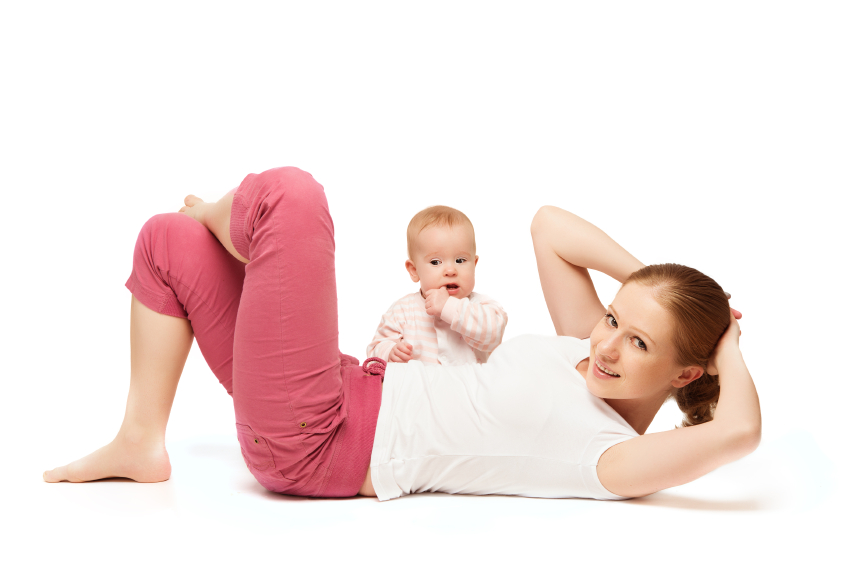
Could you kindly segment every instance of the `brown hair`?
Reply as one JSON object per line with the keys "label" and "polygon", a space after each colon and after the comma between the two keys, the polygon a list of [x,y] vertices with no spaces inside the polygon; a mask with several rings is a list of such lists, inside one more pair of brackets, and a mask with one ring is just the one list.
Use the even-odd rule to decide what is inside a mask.
{"label": "brown hair", "polygon": [[474,231],[472,223],[465,214],[458,210],[450,207],[438,205],[421,210],[411,220],[407,229],[407,239],[408,255],[411,260],[413,245],[417,236],[425,229],[431,226],[446,226],[451,227],[455,225],[466,224],[471,228],[472,236],[472,241],[474,237]]}
{"label": "brown hair", "polygon": [[680,409],[685,415],[682,425],[686,427],[712,421],[719,394],[719,376],[706,374],[707,364],[719,339],[729,324],[730,309],[728,300],[723,290],[714,280],[695,269],[676,264],[659,264],[647,266],[631,274],[624,283],[639,283],[653,290],[653,298],[670,313],[675,321],[673,339],[677,354],[677,363],[686,366],[698,366],[704,369],[704,375],[681,388],[675,388],[669,397],[675,399]]}

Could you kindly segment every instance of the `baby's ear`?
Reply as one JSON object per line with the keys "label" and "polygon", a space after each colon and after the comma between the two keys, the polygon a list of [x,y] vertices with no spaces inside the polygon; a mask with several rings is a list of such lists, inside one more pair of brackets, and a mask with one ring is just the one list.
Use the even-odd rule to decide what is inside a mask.
{"label": "baby's ear", "polygon": [[406,260],[405,266],[413,282],[417,283],[420,279],[417,273],[415,266],[411,260]]}
{"label": "baby's ear", "polygon": [[479,258],[479,256],[475,255],[475,263],[474,261],[475,266],[477,265]]}

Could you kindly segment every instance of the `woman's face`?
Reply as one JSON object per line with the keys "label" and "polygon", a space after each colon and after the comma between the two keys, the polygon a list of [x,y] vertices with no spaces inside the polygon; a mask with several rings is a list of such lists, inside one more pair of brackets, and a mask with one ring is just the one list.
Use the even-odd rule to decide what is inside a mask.
{"label": "woman's face", "polygon": [[672,340],[674,323],[670,314],[655,301],[649,288],[637,283],[630,283],[621,288],[604,316],[591,333],[589,367],[585,375],[588,388],[595,396],[606,399],[650,399],[665,398],[674,387],[683,387],[701,374],[698,368],[681,366],[676,361],[676,350]]}

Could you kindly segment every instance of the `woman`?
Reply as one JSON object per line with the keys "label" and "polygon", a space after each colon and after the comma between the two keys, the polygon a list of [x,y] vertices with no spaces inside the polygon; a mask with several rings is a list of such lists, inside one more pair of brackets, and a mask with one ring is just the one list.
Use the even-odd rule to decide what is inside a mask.
{"label": "woman", "polygon": [[[107,477],[125,477],[144,482],[166,481],[171,473],[164,441],[165,429],[179,378],[194,336],[210,367],[233,398],[239,439],[246,464],[261,484],[270,490],[296,495],[338,497],[362,494],[387,499],[418,491],[610,499],[641,496],[693,480],[754,450],[760,439],[760,415],[756,391],[738,348],[739,327],[718,284],[696,271],[678,266],[644,266],[597,228],[563,210],[544,206],[534,218],[532,230],[543,291],[558,335],[575,337],[521,337],[499,346],[487,364],[456,367],[390,364],[381,385],[385,363],[371,358],[361,367],[338,351],[333,228],[322,186],[296,168],[280,168],[247,177],[238,188],[214,204],[189,196],[180,214],[158,215],[140,231],[128,287],[133,293],[131,316],[131,383],[125,418],[114,441],[86,457],[43,474],[46,481],[87,481]],[[683,428],[649,435],[643,434],[667,397],[675,396],[688,417]],[[608,310],[600,304],[586,269],[597,269],[625,283]]]}

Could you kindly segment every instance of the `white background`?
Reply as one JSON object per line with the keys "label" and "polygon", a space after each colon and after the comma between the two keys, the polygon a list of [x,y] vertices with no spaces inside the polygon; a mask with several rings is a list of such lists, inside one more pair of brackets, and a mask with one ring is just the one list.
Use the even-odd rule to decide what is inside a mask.
{"label": "white background", "polygon": [[[818,559],[826,562],[843,530],[845,460],[845,227],[848,143],[847,8],[840,2],[478,2],[366,2],[136,3],[54,2],[4,3],[0,11],[0,184],[3,192],[2,357],[3,549],[25,563],[234,563],[247,560],[423,563],[621,561],[669,564]],[[336,226],[341,348],[361,359],[381,314],[393,300],[415,289],[404,270],[406,224],[414,212],[439,202],[462,209],[474,221],[480,258],[476,289],[499,300],[511,316],[506,335],[553,332],[538,283],[529,232],[531,216],[543,203],[565,207],[600,226],[644,262],[680,262],[706,271],[733,294],[732,305],[743,311],[743,351],[760,393],[765,433],[755,454],[684,487],[627,503],[422,495],[385,503],[367,499],[316,501],[268,494],[251,478],[239,456],[229,398],[193,348],[174,406],[167,440],[174,468],[171,481],[148,486],[114,479],[87,485],[41,483],[41,471],[66,463],[111,440],[122,418],[129,378],[129,292],[124,288],[139,227],[154,213],[177,210],[188,193],[215,200],[252,172],[292,164],[311,172],[327,191]],[[680,420],[674,406],[666,405],[651,430],[669,428]],[[601,299],[610,302],[617,286],[599,275]]]}

